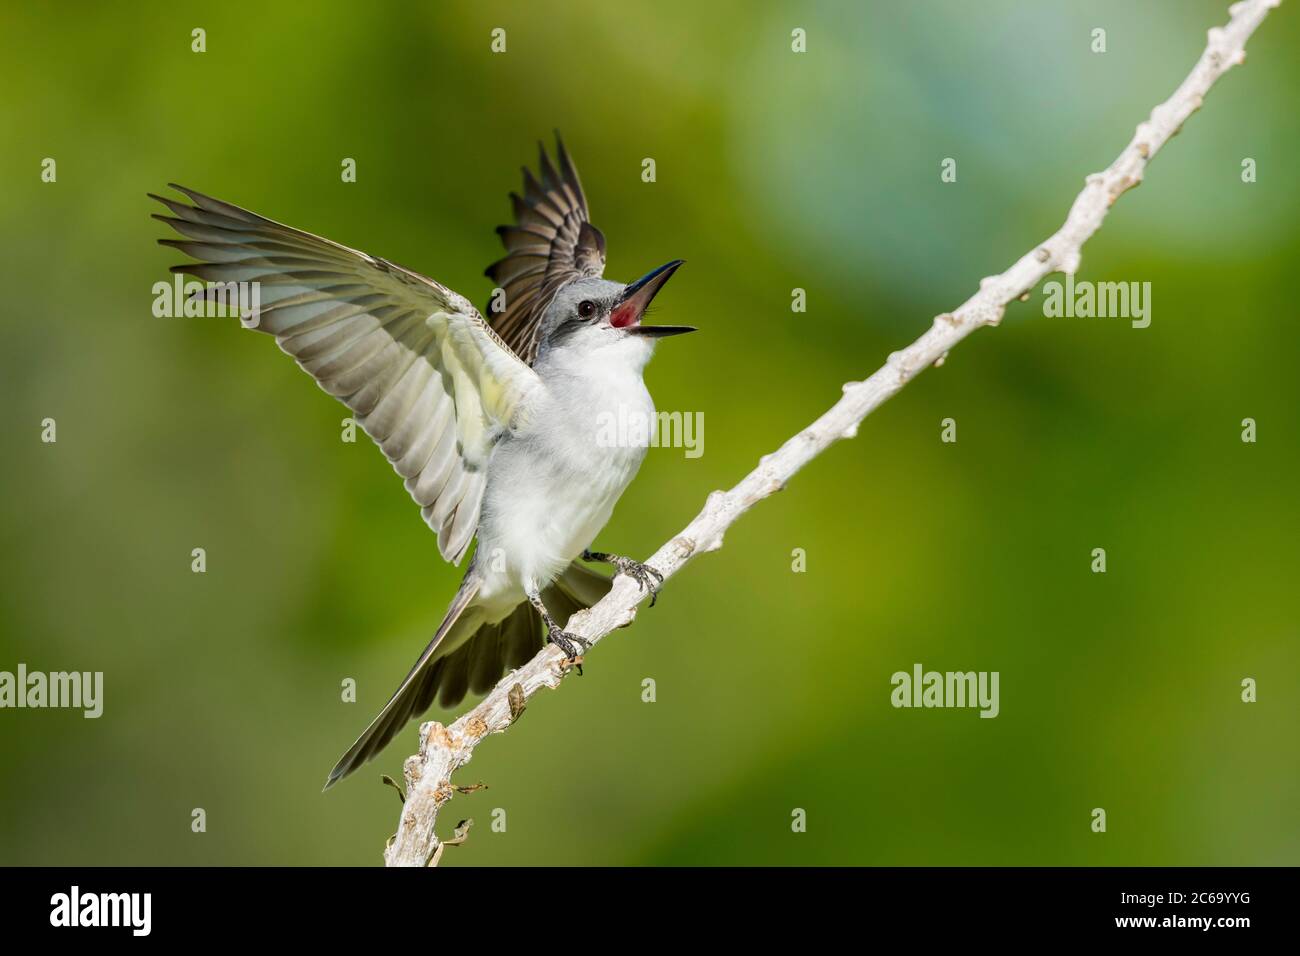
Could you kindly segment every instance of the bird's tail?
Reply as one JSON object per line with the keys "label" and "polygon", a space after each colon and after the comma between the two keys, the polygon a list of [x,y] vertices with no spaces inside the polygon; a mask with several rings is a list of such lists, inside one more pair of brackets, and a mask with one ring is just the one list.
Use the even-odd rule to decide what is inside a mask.
{"label": "bird's tail", "polygon": [[[384,708],[331,771],[323,789],[327,789],[380,753],[409,720],[422,715],[438,696],[440,706],[447,708],[459,703],[468,692],[483,693],[493,688],[504,672],[526,663],[544,643],[541,622],[529,603],[523,602],[501,620],[487,624],[477,613],[467,613],[479,588],[472,569],[457,593],[435,635]],[[556,621],[565,622],[574,612],[592,606],[610,590],[612,580],[575,562],[543,592],[543,602]]]}

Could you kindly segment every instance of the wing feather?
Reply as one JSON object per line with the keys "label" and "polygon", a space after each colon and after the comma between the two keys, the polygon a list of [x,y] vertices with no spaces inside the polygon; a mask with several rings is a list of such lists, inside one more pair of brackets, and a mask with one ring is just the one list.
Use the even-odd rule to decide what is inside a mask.
{"label": "wing feather", "polygon": [[540,324],[545,310],[560,287],[577,277],[602,275],[605,261],[605,239],[590,222],[586,199],[575,167],[557,133],[556,146],[558,169],[539,142],[539,178],[525,167],[523,171],[523,195],[510,193],[515,225],[503,225],[496,229],[508,254],[487,268],[486,273],[504,294],[504,309],[493,317],[493,327],[513,352],[531,365],[538,351]]}
{"label": "wing feather", "polygon": [[154,214],[183,238],[158,240],[198,261],[171,269],[211,283],[257,282],[261,306],[254,328],[270,335],[324,390],[349,406],[358,422],[392,464],[438,537],[442,556],[459,563],[476,533],[491,446],[502,431],[517,427],[540,380],[464,298],[435,281],[390,262],[273,221],[204,194],[172,184],[189,202],[153,195],[171,214]]}

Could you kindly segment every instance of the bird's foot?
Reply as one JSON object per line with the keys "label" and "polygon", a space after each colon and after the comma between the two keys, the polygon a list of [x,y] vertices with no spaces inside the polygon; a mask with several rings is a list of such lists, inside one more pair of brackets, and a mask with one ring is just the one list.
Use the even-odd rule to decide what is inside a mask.
{"label": "bird's foot", "polygon": [[565,667],[575,667],[581,677],[582,671],[583,652],[590,648],[591,642],[560,627],[550,615],[541,599],[540,594],[535,591],[529,591],[528,596],[530,602],[538,613],[547,630],[547,641],[560,647],[566,658],[564,662]]}
{"label": "bird's foot", "polygon": [[584,652],[590,648],[592,643],[577,635],[566,631],[551,623],[548,626],[548,641],[557,645],[565,655],[565,667],[575,667],[580,677],[583,673],[582,668]]}
{"label": "bird's foot", "polygon": [[585,560],[611,564],[616,568],[619,574],[627,575],[635,580],[642,590],[650,592],[651,598],[649,606],[653,607],[657,599],[658,592],[664,581],[664,576],[658,571],[647,564],[625,557],[602,552],[584,551],[583,556]]}

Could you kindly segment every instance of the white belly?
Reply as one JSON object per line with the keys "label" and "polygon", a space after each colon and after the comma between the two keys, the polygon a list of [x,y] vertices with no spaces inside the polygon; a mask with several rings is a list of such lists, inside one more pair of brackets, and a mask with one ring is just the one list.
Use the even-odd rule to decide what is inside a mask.
{"label": "white belly", "polygon": [[478,601],[498,614],[515,607],[530,589],[543,589],[591,544],[608,521],[613,508],[636,473],[646,453],[648,433],[626,423],[652,422],[655,409],[638,373],[633,375],[599,375],[597,380],[560,391],[535,410],[525,431],[505,437],[492,454],[479,529],[478,567],[483,576]]}

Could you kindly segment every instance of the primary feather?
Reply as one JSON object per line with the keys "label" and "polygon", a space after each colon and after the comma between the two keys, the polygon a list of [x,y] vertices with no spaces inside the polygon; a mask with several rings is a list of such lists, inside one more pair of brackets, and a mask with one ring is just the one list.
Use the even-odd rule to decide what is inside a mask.
{"label": "primary feather", "polygon": [[516,426],[529,394],[540,386],[536,373],[507,346],[465,298],[433,280],[385,260],[268,219],[187,188],[175,186],[192,204],[149,194],[170,209],[172,216],[154,215],[185,238],[159,240],[200,261],[172,268],[210,282],[258,282],[262,305],[255,329],[270,334],[325,391],[342,401],[391,462],[437,536],[443,557],[459,564],[476,533],[490,448],[500,430]]}
{"label": "primary feather", "polygon": [[605,262],[605,237],[590,221],[587,202],[577,171],[557,133],[556,144],[558,172],[542,145],[538,143],[540,180],[528,169],[523,167],[524,195],[510,193],[516,223],[496,228],[508,255],[490,265],[484,272],[504,293],[504,309],[494,314],[493,327],[513,351],[531,366],[537,356],[543,315],[560,288],[576,278],[602,276]]}

